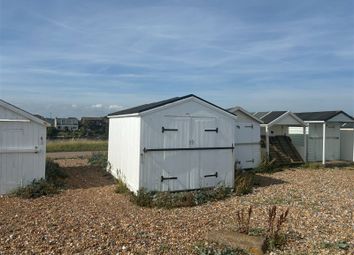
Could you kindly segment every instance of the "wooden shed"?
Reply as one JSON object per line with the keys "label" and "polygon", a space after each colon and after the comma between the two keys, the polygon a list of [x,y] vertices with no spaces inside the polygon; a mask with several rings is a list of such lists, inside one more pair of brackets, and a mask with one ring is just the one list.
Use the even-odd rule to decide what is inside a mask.
{"label": "wooden shed", "polygon": [[261,160],[261,146],[260,125],[264,122],[251,114],[251,113],[239,106],[234,107],[228,110],[237,116],[237,122],[235,132],[235,149],[236,167],[242,169],[249,169],[256,168],[260,164]]}
{"label": "wooden shed", "polygon": [[2,100],[0,100],[0,194],[4,194],[9,192],[20,186],[26,185],[34,179],[45,178],[46,133],[46,127],[48,124],[44,121],[21,109]]}
{"label": "wooden shed", "polygon": [[135,192],[141,188],[157,191],[167,191],[190,190],[211,187],[221,184],[229,187],[233,187],[234,179],[235,149],[234,145],[235,129],[238,117],[228,111],[194,95],[188,95],[143,105],[113,113],[109,115],[109,140],[108,153],[109,169],[114,176],[123,179],[131,190]]}

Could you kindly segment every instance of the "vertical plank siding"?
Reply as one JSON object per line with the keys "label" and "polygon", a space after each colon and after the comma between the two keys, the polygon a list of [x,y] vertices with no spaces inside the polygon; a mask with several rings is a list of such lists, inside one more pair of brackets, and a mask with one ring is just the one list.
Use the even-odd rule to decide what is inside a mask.
{"label": "vertical plank siding", "polygon": [[[20,186],[26,185],[34,179],[39,179],[45,177],[45,164],[46,142],[46,127],[32,121],[22,122],[4,122],[0,121],[0,194],[5,194]],[[25,120],[26,118],[5,108],[0,105],[0,119],[17,120]]]}

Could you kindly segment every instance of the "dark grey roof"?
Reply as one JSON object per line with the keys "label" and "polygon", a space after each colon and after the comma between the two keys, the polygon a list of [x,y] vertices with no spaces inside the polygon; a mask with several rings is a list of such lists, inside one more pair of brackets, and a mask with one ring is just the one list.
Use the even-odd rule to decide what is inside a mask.
{"label": "dark grey roof", "polygon": [[270,112],[257,112],[252,114],[254,115],[254,116],[260,119],[268,113]]}
{"label": "dark grey roof", "polygon": [[182,97],[176,97],[165,100],[160,101],[142,105],[130,108],[112,113],[107,116],[113,116],[129,114],[139,113],[156,108],[163,106],[167,104],[173,103],[187,98],[194,97],[207,103],[228,113],[228,114],[235,115],[225,109],[220,107],[197,96],[192,94],[190,94]]}
{"label": "dark grey roof", "polygon": [[254,116],[260,119],[266,124],[268,124],[281,116],[287,112],[288,111],[272,111],[268,112],[259,112],[253,113]]}
{"label": "dark grey roof", "polygon": [[347,116],[351,119],[353,119],[353,117],[342,111],[323,111],[319,112],[307,112],[295,113],[298,117],[305,121],[326,121],[332,118],[341,113],[342,113]]}
{"label": "dark grey roof", "polygon": [[281,116],[287,112],[288,111],[273,111],[269,113],[260,119],[262,120],[262,121],[267,124],[271,122]]}

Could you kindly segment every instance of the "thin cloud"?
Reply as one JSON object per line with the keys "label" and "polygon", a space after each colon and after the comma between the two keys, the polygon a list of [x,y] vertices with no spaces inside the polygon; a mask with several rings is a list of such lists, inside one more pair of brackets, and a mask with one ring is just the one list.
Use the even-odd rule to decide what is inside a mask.
{"label": "thin cloud", "polygon": [[[237,99],[246,104],[252,99],[251,105],[267,109],[267,100],[291,106],[295,109],[304,105],[310,109],[319,106],[307,96],[301,96],[306,90],[294,93],[296,88],[305,88],[312,93],[314,98],[321,94],[323,108],[336,106],[332,102],[339,102],[344,110],[353,112],[354,90],[354,73],[353,36],[354,16],[350,3],[335,3],[331,1],[284,3],[277,1],[267,1],[267,3],[230,2],[221,4],[191,2],[147,3],[125,3],[117,2],[105,3],[80,0],[70,4],[66,1],[60,1],[53,7],[50,2],[41,3],[29,2],[24,10],[23,3],[16,1],[3,2],[3,6],[7,11],[0,14],[0,91],[2,97],[25,103],[42,102],[43,106],[51,102],[61,109],[61,105],[77,105],[76,110],[87,114],[86,110],[96,114],[102,114],[97,111],[123,108],[117,102],[125,107],[189,93],[203,95],[225,107]],[[295,95],[297,100],[281,101],[277,96]],[[267,97],[255,96],[243,101],[252,92]],[[60,98],[53,102],[53,94]],[[222,91],[219,97],[213,91]],[[23,15],[16,15],[18,9]],[[281,90],[283,94],[278,94],[276,90]],[[105,104],[97,104],[98,99]],[[25,91],[27,96],[21,96]]]}
{"label": "thin cloud", "polygon": [[96,104],[91,106],[93,108],[101,108],[104,106],[101,104]]}

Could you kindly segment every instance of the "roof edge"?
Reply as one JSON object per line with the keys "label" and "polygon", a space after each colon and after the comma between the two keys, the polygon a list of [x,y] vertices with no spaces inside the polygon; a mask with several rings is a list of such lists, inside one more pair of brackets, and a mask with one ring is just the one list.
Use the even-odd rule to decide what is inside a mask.
{"label": "roof edge", "polygon": [[260,119],[253,115],[249,112],[243,108],[239,106],[234,106],[236,107],[233,107],[227,110],[231,111],[230,112],[234,111],[238,111],[238,110],[240,111],[252,119],[256,121],[261,124],[265,123]]}
{"label": "roof edge", "polygon": [[[149,109],[143,110],[142,111],[129,114],[116,114],[112,113],[107,115],[108,118],[112,117],[116,117],[120,116],[124,117],[141,115],[142,114],[159,108],[165,106],[171,105],[173,104],[189,98],[194,98],[199,100],[220,110],[229,115],[233,117],[237,117],[236,115],[221,107],[208,101],[197,96],[193,94],[189,94],[184,96],[176,98],[176,100],[169,102],[162,103],[155,106]],[[170,99],[165,99],[168,100]]]}
{"label": "roof edge", "polygon": [[295,119],[301,123],[303,127],[306,127],[307,125],[304,121],[295,114],[290,111],[287,111],[272,121],[264,125],[270,126],[272,125],[277,121],[283,118],[288,115],[290,115]]}
{"label": "roof edge", "polygon": [[50,127],[50,124],[47,122],[41,119],[26,111],[1,99],[0,100],[0,105],[7,109],[8,109],[31,120],[36,123],[47,127]]}

